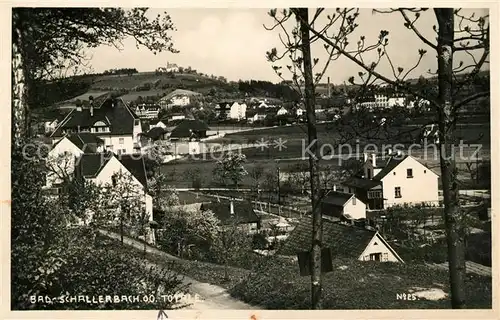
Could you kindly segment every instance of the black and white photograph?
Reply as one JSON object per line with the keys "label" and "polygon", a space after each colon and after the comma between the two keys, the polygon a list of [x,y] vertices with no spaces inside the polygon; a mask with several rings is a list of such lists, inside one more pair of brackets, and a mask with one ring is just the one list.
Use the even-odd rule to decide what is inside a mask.
{"label": "black and white photograph", "polygon": [[[10,267],[4,264],[10,287],[8,311],[50,311],[149,310],[155,319],[182,318],[182,312],[195,312],[202,319],[206,312],[240,310],[242,319],[270,319],[265,310],[312,310],[307,317],[314,318],[317,310],[361,310],[368,319],[385,310],[407,310],[495,309],[493,294],[492,249],[493,195],[492,162],[499,142],[491,121],[494,113],[489,81],[492,39],[498,35],[498,22],[494,20],[490,39],[490,15],[498,17],[498,4],[455,3],[457,7],[411,7],[409,2],[387,3],[386,7],[330,7],[289,7],[272,1],[267,4],[244,2],[213,8],[152,5],[101,7],[99,3],[76,7],[34,3],[2,5],[11,18],[11,123],[1,127],[10,128],[10,174],[10,192],[2,200],[2,221],[9,222],[2,231],[10,240]],[[3,146],[8,146],[8,133],[2,136]]]}

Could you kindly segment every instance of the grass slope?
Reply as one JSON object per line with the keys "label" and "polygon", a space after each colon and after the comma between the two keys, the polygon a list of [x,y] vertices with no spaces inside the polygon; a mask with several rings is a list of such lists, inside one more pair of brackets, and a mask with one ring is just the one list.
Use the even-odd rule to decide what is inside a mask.
{"label": "grass slope", "polygon": [[[333,263],[334,271],[325,275],[323,285],[323,309],[417,309],[424,308],[447,309],[451,307],[449,299],[435,301],[420,299],[413,301],[396,300],[396,294],[408,293],[414,287],[430,289],[431,288],[440,288],[449,295],[448,272],[444,270],[438,270],[424,265],[366,262],[352,260],[334,259]],[[274,259],[230,290],[231,295],[248,303],[260,306],[267,309],[310,309],[310,277],[300,277],[298,263],[281,259]],[[468,308],[492,308],[492,291],[491,278],[472,275],[468,275],[466,282],[466,287]],[[342,266],[348,267],[343,270],[338,268]]]}

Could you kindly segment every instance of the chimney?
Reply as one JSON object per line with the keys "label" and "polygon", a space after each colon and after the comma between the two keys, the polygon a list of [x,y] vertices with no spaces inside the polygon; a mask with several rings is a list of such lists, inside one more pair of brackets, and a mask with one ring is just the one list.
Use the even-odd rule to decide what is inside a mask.
{"label": "chimney", "polygon": [[232,199],[230,202],[230,215],[233,216],[234,214],[234,204]]}
{"label": "chimney", "polygon": [[376,167],[376,154],[374,153],[371,154],[372,166],[375,167]]}

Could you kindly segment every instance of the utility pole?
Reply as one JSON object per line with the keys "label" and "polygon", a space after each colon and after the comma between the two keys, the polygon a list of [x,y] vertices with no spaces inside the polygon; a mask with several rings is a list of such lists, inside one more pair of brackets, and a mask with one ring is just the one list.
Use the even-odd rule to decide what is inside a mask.
{"label": "utility pole", "polygon": [[306,109],[308,136],[308,140],[310,148],[309,160],[312,212],[312,244],[311,289],[311,295],[312,309],[322,309],[322,279],[321,274],[322,228],[322,216],[319,204],[320,200],[319,189],[319,154],[318,150],[315,108],[315,92],[312,68],[311,49],[310,40],[308,8],[294,8],[293,11],[300,23],[301,47],[304,70],[305,94],[304,100]]}

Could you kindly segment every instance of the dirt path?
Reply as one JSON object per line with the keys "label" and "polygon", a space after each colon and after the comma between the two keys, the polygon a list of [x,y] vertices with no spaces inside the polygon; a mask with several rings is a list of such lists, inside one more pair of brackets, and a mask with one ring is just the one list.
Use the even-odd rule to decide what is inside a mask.
{"label": "dirt path", "polygon": [[[200,282],[184,275],[183,283],[189,285],[189,289],[194,298],[195,293],[199,296],[199,299],[190,299],[192,304],[182,309],[191,310],[207,310],[230,309],[240,310],[251,309],[259,309],[255,307],[238,300],[230,296],[226,289],[218,286],[206,283]],[[179,258],[168,254],[146,244],[146,252],[154,254],[165,258],[168,260],[180,260]],[[145,244],[134,239],[124,236],[124,243],[132,247],[143,250]],[[102,234],[114,239],[120,240],[120,235],[115,233],[103,230],[99,230]],[[162,266],[156,263],[148,262],[147,266],[150,267],[152,266],[161,268]]]}

